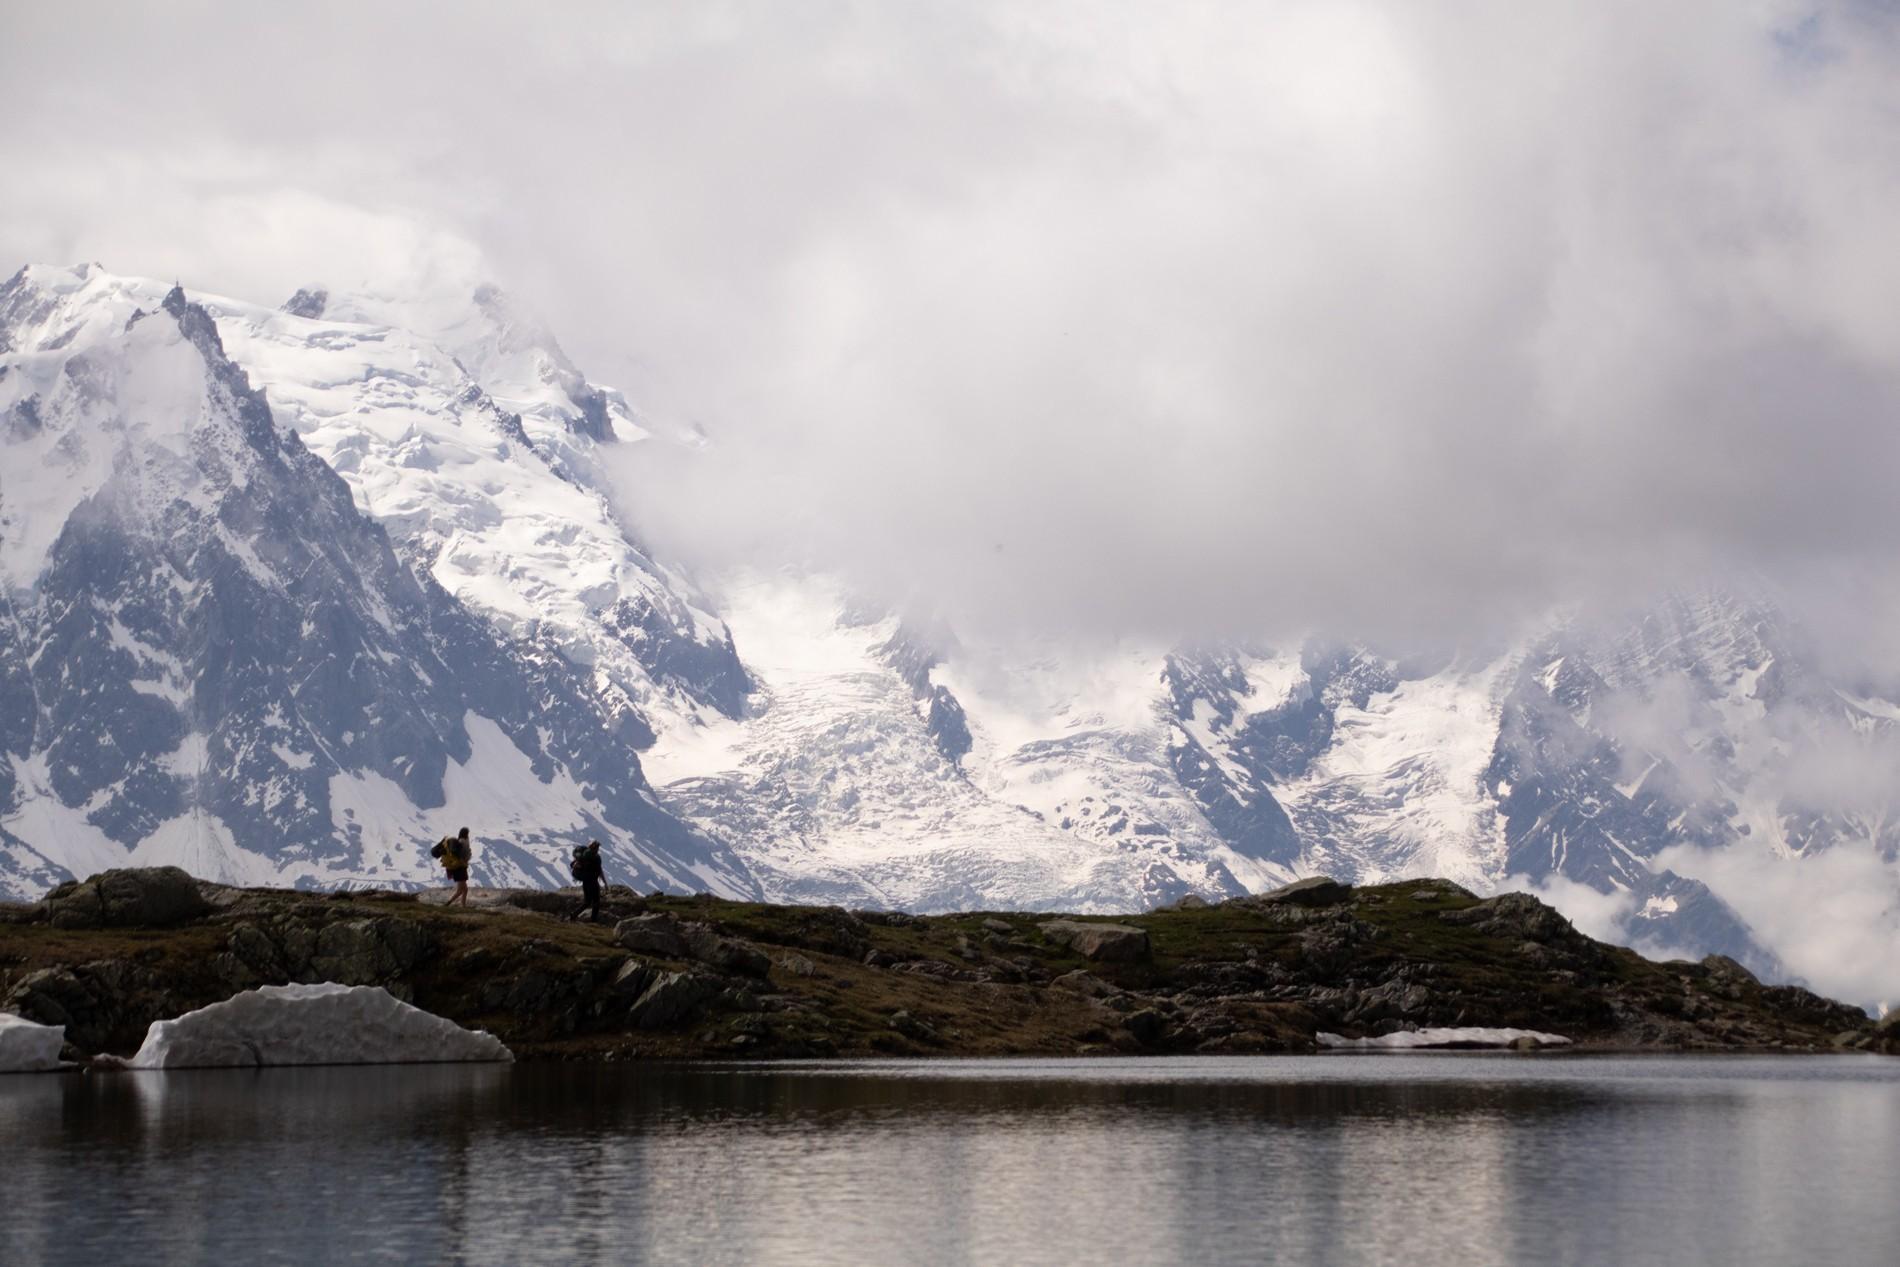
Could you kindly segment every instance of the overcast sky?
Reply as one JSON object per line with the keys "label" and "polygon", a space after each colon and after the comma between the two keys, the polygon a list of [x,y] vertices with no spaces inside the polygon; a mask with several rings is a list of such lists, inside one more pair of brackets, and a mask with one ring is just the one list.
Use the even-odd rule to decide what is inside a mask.
{"label": "overcast sky", "polygon": [[5,5],[0,65],[14,119],[0,134],[0,260],[77,260],[271,302],[310,282],[397,291],[496,280],[538,308],[583,368],[665,422],[703,424],[716,447],[690,464],[642,460],[633,474],[644,528],[666,549],[708,561],[802,552],[976,619],[1118,632],[1326,627],[1465,632],[1567,597],[1628,592],[1714,566],[1829,580],[1836,633],[1884,648],[1900,543],[1892,486],[1900,467],[1900,31],[1891,5],[1764,2],[990,5],[959,3],[599,5]]}

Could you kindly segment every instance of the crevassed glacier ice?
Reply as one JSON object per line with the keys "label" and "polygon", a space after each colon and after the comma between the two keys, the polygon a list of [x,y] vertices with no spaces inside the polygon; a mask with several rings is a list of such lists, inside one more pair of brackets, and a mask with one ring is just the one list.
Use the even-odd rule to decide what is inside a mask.
{"label": "crevassed glacier ice", "polygon": [[60,1067],[60,1052],[64,1043],[65,1027],[39,1024],[9,1013],[0,1013],[0,1073],[49,1071]]}
{"label": "crevassed glacier ice", "polygon": [[1316,1037],[1320,1046],[1335,1049],[1394,1050],[1457,1047],[1506,1047],[1519,1038],[1533,1039],[1541,1046],[1569,1045],[1573,1040],[1563,1036],[1525,1029],[1498,1027],[1438,1027],[1357,1039],[1321,1032]]}
{"label": "crevassed glacier ice", "polygon": [[471,1030],[401,1001],[379,987],[320,983],[261,987],[167,1021],[155,1022],[128,1067],[139,1069],[513,1060],[511,1052],[490,1033]]}

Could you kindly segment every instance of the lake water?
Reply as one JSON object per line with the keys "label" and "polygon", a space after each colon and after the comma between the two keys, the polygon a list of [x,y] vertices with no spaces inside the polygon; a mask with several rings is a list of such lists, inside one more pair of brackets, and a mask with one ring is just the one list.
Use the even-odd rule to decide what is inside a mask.
{"label": "lake water", "polygon": [[1462,1053],[1248,1058],[823,1064],[788,1067],[458,1066],[0,1077],[0,1260],[8,1264],[315,1261],[765,1263],[1314,1263],[1893,1264],[1900,1260],[1900,1059],[1869,1057],[1599,1057]]}

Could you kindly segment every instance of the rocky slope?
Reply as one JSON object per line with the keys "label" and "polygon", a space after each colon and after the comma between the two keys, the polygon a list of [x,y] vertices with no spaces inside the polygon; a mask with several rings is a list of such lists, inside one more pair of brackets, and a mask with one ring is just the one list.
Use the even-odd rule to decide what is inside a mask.
{"label": "rocky slope", "polygon": [[520,1055],[579,1058],[1313,1051],[1320,1032],[1360,1037],[1435,1026],[1510,1027],[1564,1035],[1586,1048],[1900,1051],[1900,1028],[1795,987],[1766,987],[1732,959],[1654,962],[1579,935],[1556,911],[1521,893],[1481,899],[1447,880],[1417,880],[1360,888],[1312,879],[1267,894],[1110,920],[1000,912],[927,917],[610,892],[608,923],[568,923],[572,894],[485,890],[475,910],[450,909],[405,892],[314,894],[205,885],[174,869],[108,872],[0,917],[0,1009],[67,1028],[74,1056],[132,1051],[149,1024],[260,984],[322,980],[381,985],[433,1012],[496,1033]]}

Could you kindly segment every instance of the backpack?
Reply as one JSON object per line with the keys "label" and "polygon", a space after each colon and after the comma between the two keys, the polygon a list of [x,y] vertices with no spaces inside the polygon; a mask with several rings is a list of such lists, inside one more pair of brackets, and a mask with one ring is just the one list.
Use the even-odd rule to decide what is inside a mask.
{"label": "backpack", "polygon": [[446,836],[442,841],[443,859],[445,866],[467,866],[472,859],[472,842],[465,842],[458,836]]}
{"label": "backpack", "polygon": [[570,876],[577,881],[586,879],[584,861],[585,854],[577,853],[570,859]]}

